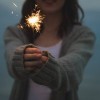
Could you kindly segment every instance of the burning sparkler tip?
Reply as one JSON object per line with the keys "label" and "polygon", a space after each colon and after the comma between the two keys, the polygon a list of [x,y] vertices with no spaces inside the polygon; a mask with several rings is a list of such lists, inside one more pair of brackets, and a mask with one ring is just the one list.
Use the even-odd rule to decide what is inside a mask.
{"label": "burning sparkler tip", "polygon": [[[29,28],[30,27],[38,32],[40,31],[41,24],[43,23],[43,20],[45,17],[41,15],[41,14],[40,10],[37,10],[34,14],[34,11],[31,15],[31,16],[26,17],[26,24]],[[37,6],[38,5],[34,6],[37,7]],[[36,8],[35,9],[36,11]]]}

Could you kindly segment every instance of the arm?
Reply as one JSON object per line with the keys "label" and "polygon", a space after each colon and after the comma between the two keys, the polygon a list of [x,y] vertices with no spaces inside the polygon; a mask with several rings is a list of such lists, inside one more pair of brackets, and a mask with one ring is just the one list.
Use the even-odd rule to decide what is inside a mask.
{"label": "arm", "polygon": [[[24,71],[23,69],[23,65],[24,67],[23,62],[23,52],[27,45],[24,44],[28,43],[27,39],[26,38],[20,30],[19,30],[15,27],[8,27],[4,35],[5,50],[5,57],[7,64],[8,71],[10,75],[14,78],[20,78],[26,75],[22,75],[26,73]],[[18,67],[20,68],[17,68]]]}
{"label": "arm", "polygon": [[77,88],[82,80],[84,69],[86,65],[90,59],[93,54],[93,49],[95,41],[95,37],[93,33],[90,31],[87,32],[82,34],[74,41],[74,44],[73,42],[68,50],[66,55],[60,58],[57,62],[62,66],[63,66],[62,69],[65,73],[64,78],[65,76],[65,80],[67,75],[68,76],[67,79],[67,81],[64,81],[66,85],[67,84],[69,83],[69,86],[68,84],[67,89]]}
{"label": "arm", "polygon": [[40,55],[43,53],[37,48],[33,44],[29,44],[29,42],[28,42],[26,37],[25,36],[22,32],[22,31],[18,29],[15,27],[11,28],[13,27],[8,27],[8,28],[5,33],[4,35],[5,49],[6,49],[5,54],[6,59],[7,63],[8,71],[10,75],[14,78],[20,79],[29,78],[28,76],[30,72],[32,72],[34,68],[34,74],[36,70],[37,72],[39,68],[40,69],[41,68],[37,66],[41,65],[41,67],[43,62],[44,64],[47,59],[47,57]]}
{"label": "arm", "polygon": [[[32,71],[29,75],[30,78],[39,84],[45,85],[55,90],[62,89],[60,90],[66,91],[71,90],[69,89],[78,87],[79,84],[82,78],[83,70],[88,61],[92,54],[94,43],[95,38],[93,34],[89,31],[87,32],[82,34],[75,39],[75,40],[70,46],[68,50],[65,55],[66,56],[61,57],[57,60],[56,60],[51,56],[49,54],[49,59],[45,66],[41,68],[41,69],[34,73]],[[8,60],[9,66],[8,68],[11,74],[16,77],[19,78],[26,76],[25,70],[26,69],[22,70],[24,65],[23,64],[23,52],[24,50],[28,45],[24,46],[20,46],[24,44],[24,40],[23,43],[19,36],[19,39],[12,35],[12,33],[9,29],[8,34],[10,35],[6,35],[5,39],[7,54],[6,53]],[[16,54],[20,54],[19,58],[21,59],[21,62],[18,67],[20,68],[17,68],[15,60],[16,61],[19,59],[14,60],[13,62],[12,57],[13,58],[17,58],[13,55]],[[17,49],[17,53],[14,53],[16,47],[19,47],[19,49]],[[11,34],[12,38],[8,38]],[[12,69],[15,68],[15,71]],[[12,61],[13,63],[13,67],[12,65]],[[66,47],[66,45],[63,46]],[[16,70],[17,74],[15,72]],[[65,49],[67,48],[62,48]],[[13,42],[13,46],[12,44]],[[23,49],[21,49],[22,47]],[[21,52],[22,50],[22,54]],[[18,77],[19,76],[21,77]]]}
{"label": "arm", "polygon": [[[56,90],[60,89],[64,91],[68,91],[73,88],[77,88],[80,83],[81,82],[84,69],[84,68],[92,55],[93,54],[93,50],[95,38],[94,34],[90,31],[86,31],[84,34],[84,32],[76,38],[75,39],[74,41],[70,46],[68,50],[65,55],[66,56],[61,57],[57,60],[56,60],[50,56],[49,55],[49,59],[47,63],[43,69],[42,67],[42,69],[39,73],[34,76],[33,72],[30,76],[34,81],[40,84],[42,84],[48,86],[54,90]],[[65,49],[64,47],[63,49]]]}

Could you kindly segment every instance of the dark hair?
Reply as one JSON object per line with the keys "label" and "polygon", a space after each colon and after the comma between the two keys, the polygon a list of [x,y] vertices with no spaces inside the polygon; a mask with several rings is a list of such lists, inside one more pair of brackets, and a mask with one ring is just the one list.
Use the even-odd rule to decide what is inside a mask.
{"label": "dark hair", "polygon": [[[63,15],[63,19],[60,25],[59,32],[58,30],[58,35],[62,37],[64,33],[68,34],[70,32],[73,27],[73,26],[77,24],[78,25],[82,25],[82,21],[84,17],[84,13],[78,2],[78,0],[66,0],[64,6],[62,10]],[[33,37],[36,38],[39,36],[39,32],[37,35],[35,33],[35,37],[32,30],[32,29],[26,26],[25,23],[25,19],[28,15],[32,15],[30,14],[34,11],[35,5],[35,0],[26,0],[23,6],[22,11],[22,17],[20,23],[21,24],[23,25],[25,32],[24,32],[28,39],[30,43],[33,42]],[[28,34],[26,33],[27,31],[28,33]]]}

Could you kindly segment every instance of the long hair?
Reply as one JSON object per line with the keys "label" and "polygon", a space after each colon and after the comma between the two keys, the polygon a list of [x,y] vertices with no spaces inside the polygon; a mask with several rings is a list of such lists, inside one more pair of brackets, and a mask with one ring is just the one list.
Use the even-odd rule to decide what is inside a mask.
{"label": "long hair", "polygon": [[[66,34],[70,33],[70,32],[74,25],[82,25],[82,21],[84,17],[84,13],[82,8],[81,7],[78,2],[78,0],[65,0],[65,3],[62,9],[62,14],[63,16],[62,21],[59,27],[58,34],[61,38],[64,34]],[[24,28],[25,32],[24,33],[28,39],[31,44],[35,38],[36,39],[39,35],[39,33],[37,34],[33,34],[33,33],[32,29],[26,26],[25,24],[25,20],[28,15],[32,15],[31,14],[33,11],[35,7],[35,0],[26,0],[22,8],[22,17],[20,23],[21,24],[25,27]],[[40,34],[43,29],[42,27],[40,32]]]}

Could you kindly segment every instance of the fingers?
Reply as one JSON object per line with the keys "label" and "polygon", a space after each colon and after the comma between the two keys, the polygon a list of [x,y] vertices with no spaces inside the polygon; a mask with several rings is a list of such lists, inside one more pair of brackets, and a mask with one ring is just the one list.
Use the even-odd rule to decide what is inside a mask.
{"label": "fingers", "polygon": [[42,56],[40,60],[27,61],[24,62],[24,65],[27,70],[34,70],[38,68],[41,68],[43,64],[44,64],[48,61],[48,57],[44,56]]}
{"label": "fingers", "polygon": [[42,64],[42,61],[25,61],[24,63],[25,67],[29,67],[38,66]]}
{"label": "fingers", "polygon": [[42,56],[42,52],[37,48],[26,48],[25,51],[23,58],[24,56],[24,60],[36,60],[41,58]]}
{"label": "fingers", "polygon": [[43,63],[46,63],[48,61],[48,57],[44,56],[42,56],[41,59]]}
{"label": "fingers", "polygon": [[25,50],[25,54],[29,54],[36,53],[41,53],[41,51],[37,48],[26,48]]}
{"label": "fingers", "polygon": [[34,70],[38,68],[42,67],[42,65],[48,61],[48,57],[47,57],[42,54],[42,50],[41,52],[38,48],[27,48],[26,47],[25,52],[23,56],[24,60],[24,65],[27,70]]}
{"label": "fingers", "polygon": [[42,55],[43,54],[39,54],[36,53],[32,54],[24,54],[24,60],[36,60],[41,59]]}

